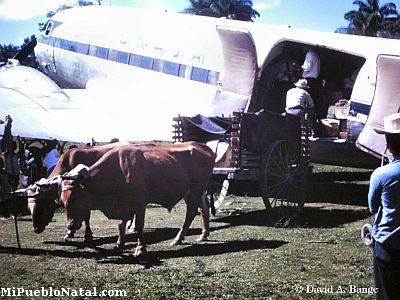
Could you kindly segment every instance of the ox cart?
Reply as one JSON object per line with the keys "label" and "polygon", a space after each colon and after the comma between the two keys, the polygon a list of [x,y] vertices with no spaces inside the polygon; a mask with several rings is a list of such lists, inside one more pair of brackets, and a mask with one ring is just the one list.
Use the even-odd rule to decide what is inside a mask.
{"label": "ox cart", "polygon": [[217,152],[217,156],[210,187],[216,209],[221,204],[226,194],[254,196],[262,198],[267,211],[269,220],[275,224],[283,226],[288,225],[299,215],[304,205],[308,174],[310,170],[309,158],[308,129],[307,122],[301,122],[299,117],[288,114],[284,115],[264,110],[254,113],[234,112],[232,116],[226,117],[213,117],[209,118],[199,115],[192,117],[179,116],[174,118],[174,132],[173,138],[177,143],[191,140],[206,143]]}

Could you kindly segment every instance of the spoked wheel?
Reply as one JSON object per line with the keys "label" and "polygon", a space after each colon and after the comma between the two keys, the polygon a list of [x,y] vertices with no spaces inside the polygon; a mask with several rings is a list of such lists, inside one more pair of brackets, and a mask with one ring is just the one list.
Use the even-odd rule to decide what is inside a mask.
{"label": "spoked wheel", "polygon": [[307,182],[308,164],[302,158],[300,154],[293,154],[288,141],[275,141],[269,148],[264,156],[260,181],[263,200],[272,222],[277,226],[289,226],[302,211],[304,204]]}

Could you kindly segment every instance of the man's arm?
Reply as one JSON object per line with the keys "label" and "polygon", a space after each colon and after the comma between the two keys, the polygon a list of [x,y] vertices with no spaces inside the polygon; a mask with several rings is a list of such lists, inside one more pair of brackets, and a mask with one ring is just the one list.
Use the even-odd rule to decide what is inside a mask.
{"label": "man's arm", "polygon": [[381,205],[381,199],[382,187],[376,175],[376,172],[373,172],[371,176],[370,181],[368,196],[368,204],[370,212],[373,214],[377,213],[378,210]]}

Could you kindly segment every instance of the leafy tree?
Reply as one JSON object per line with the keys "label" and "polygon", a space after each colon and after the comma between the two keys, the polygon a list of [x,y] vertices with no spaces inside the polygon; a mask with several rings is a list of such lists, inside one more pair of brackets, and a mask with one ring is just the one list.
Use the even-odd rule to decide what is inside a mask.
{"label": "leafy tree", "polygon": [[0,45],[0,62],[5,62],[10,58],[14,57],[16,53],[17,53],[19,49],[18,47],[11,44],[11,43],[8,45]]}
{"label": "leafy tree", "polygon": [[207,16],[214,17],[225,17],[231,19],[246,21],[253,21],[253,18],[260,17],[260,15],[257,11],[253,9],[253,1],[223,0],[190,0],[190,7],[183,10],[183,14],[184,13]]}
{"label": "leafy tree", "polygon": [[[393,24],[397,19],[398,15],[395,3],[390,2],[380,6],[379,0],[365,0],[367,1],[357,0],[352,3],[358,6],[358,10],[351,10],[344,15],[345,19],[350,22],[347,28],[347,33],[359,35],[372,36],[380,36],[384,34],[394,34],[398,27]],[[395,19],[391,18],[395,15]]]}
{"label": "leafy tree", "polygon": [[[20,46],[16,46],[11,44],[7,45],[0,45],[0,62],[5,63],[3,62],[7,62],[8,59],[15,57],[16,54],[20,51],[32,41],[36,39],[35,35],[33,35],[29,38],[25,38],[23,44]],[[37,65],[36,58],[32,47],[27,55],[19,62],[23,65],[29,66],[37,69]]]}

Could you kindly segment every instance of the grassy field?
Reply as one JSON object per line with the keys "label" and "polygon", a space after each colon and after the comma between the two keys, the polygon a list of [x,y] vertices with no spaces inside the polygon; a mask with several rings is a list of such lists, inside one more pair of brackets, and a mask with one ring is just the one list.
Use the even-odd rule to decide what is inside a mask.
{"label": "grassy field", "polygon": [[[32,290],[51,287],[53,292],[62,289],[71,289],[124,290],[130,299],[352,299],[375,299],[367,293],[373,285],[371,249],[363,245],[360,240],[360,228],[364,223],[373,221],[367,210],[367,194],[370,171],[344,168],[315,166],[304,211],[296,225],[290,228],[278,228],[267,226],[268,220],[261,198],[233,197],[227,198],[221,212],[212,218],[210,241],[198,245],[195,240],[200,231],[200,221],[197,217],[183,246],[169,246],[183,220],[185,207],[181,202],[171,213],[160,207],[149,207],[146,216],[146,233],[149,255],[145,260],[137,260],[132,255],[135,244],[135,234],[129,234],[125,250],[121,254],[113,250],[117,237],[116,222],[107,220],[100,212],[92,213],[92,228],[96,238],[91,246],[83,246],[83,231],[78,232],[78,237],[70,242],[63,242],[66,216],[61,212],[55,215],[54,220],[41,235],[33,234],[30,217],[20,217],[18,222],[22,249],[16,248],[14,221],[0,221],[0,288],[22,288]],[[93,299],[81,293],[76,299]],[[29,295],[19,299],[32,299]],[[1,299],[9,299],[4,293]]]}

